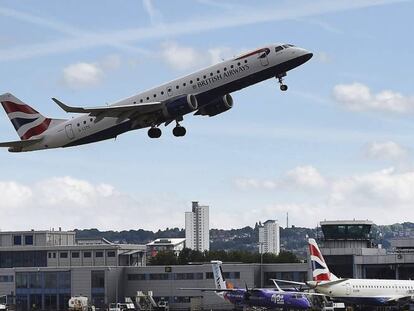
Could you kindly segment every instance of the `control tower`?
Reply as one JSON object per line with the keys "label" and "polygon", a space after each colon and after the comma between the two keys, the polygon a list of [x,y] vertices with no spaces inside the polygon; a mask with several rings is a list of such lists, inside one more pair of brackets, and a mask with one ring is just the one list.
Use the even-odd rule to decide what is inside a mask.
{"label": "control tower", "polygon": [[331,271],[339,277],[346,277],[355,278],[362,275],[362,271],[358,271],[360,268],[356,261],[356,257],[361,256],[372,256],[385,255],[386,251],[374,245],[371,235],[372,222],[368,220],[337,220],[333,221],[321,221],[320,224],[322,230],[323,236],[320,241],[320,245],[321,251]]}

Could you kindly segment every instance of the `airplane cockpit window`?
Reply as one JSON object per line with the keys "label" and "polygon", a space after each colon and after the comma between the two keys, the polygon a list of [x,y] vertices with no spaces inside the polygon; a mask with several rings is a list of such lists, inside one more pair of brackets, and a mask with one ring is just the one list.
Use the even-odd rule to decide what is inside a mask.
{"label": "airplane cockpit window", "polygon": [[275,52],[278,52],[284,49],[283,48],[282,46],[278,46],[275,48]]}
{"label": "airplane cockpit window", "polygon": [[294,45],[290,44],[284,44],[283,47],[285,48],[294,47]]}

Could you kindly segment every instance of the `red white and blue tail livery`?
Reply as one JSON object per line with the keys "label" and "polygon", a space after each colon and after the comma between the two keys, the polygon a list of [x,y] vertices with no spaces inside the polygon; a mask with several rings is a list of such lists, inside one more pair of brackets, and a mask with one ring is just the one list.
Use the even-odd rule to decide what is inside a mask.
{"label": "red white and blue tail livery", "polygon": [[312,270],[313,280],[316,281],[333,281],[338,279],[335,275],[330,272],[328,267],[318,246],[315,240],[313,239],[308,239],[311,264],[312,266]]}

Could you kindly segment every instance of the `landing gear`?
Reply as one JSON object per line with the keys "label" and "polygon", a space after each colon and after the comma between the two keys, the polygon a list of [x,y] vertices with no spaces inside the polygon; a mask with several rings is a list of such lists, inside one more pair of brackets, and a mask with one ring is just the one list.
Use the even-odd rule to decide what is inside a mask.
{"label": "landing gear", "polygon": [[159,138],[161,135],[162,134],[161,129],[160,129],[156,127],[151,127],[148,131],[148,136],[151,138]]}
{"label": "landing gear", "polygon": [[186,131],[185,127],[183,127],[179,125],[177,125],[173,130],[173,135],[176,137],[181,137],[185,136],[186,132]]}
{"label": "landing gear", "polygon": [[283,73],[276,76],[276,78],[277,78],[280,85],[280,90],[283,91],[287,91],[288,87],[288,86],[283,83],[283,77],[287,76],[286,75],[286,73]]}
{"label": "landing gear", "polygon": [[173,135],[176,137],[181,137],[185,136],[186,132],[186,131],[185,127],[182,127],[179,123],[180,120],[176,120],[176,125],[173,130]]}

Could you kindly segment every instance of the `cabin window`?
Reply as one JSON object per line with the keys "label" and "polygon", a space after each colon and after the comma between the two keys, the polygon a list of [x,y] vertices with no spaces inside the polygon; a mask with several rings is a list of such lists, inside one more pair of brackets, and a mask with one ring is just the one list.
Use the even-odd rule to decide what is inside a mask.
{"label": "cabin window", "polygon": [[213,76],[213,73],[210,73],[210,76]]}
{"label": "cabin window", "polygon": [[186,83],[183,83],[183,87],[187,86],[186,85]]}
{"label": "cabin window", "polygon": [[84,123],[82,124],[86,124],[86,120],[82,122]]}
{"label": "cabin window", "polygon": [[283,48],[282,46],[278,46],[275,48],[275,52],[278,52],[284,49]]}
{"label": "cabin window", "polygon": [[217,70],[217,74],[221,73],[220,72],[220,70]]}
{"label": "cabin window", "polygon": [[145,99],[149,100],[149,97],[148,97]]}
{"label": "cabin window", "polygon": [[135,100],[133,103],[134,104],[136,104]]}
{"label": "cabin window", "polygon": [[176,89],[179,89],[179,86],[177,84]]}
{"label": "cabin window", "polygon": [[223,70],[226,71],[227,71],[227,68],[225,66]]}
{"label": "cabin window", "polygon": [[164,95],[164,91],[161,91],[161,95]]}
{"label": "cabin window", "polygon": [[92,120],[94,119],[90,118],[90,122],[94,121]]}
{"label": "cabin window", "polygon": [[245,62],[243,63],[247,63],[247,59],[243,61]]}
{"label": "cabin window", "polygon": [[78,128],[80,125],[80,123],[77,123]]}
{"label": "cabin window", "polygon": [[205,75],[203,77],[205,80],[207,76]]}
{"label": "cabin window", "polygon": [[197,81],[200,81],[200,78],[197,78]]}
{"label": "cabin window", "polygon": [[157,95],[155,94],[153,94],[153,96],[155,99]]}
{"label": "cabin window", "polygon": [[234,65],[231,65],[230,68],[234,68]]}
{"label": "cabin window", "polygon": [[140,103],[143,103],[143,99],[140,99]]}
{"label": "cabin window", "polygon": [[190,84],[194,83],[193,82],[193,80],[190,80]]}
{"label": "cabin window", "polygon": [[239,62],[236,64],[239,66],[242,64]]}

